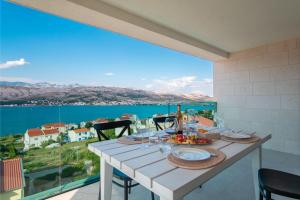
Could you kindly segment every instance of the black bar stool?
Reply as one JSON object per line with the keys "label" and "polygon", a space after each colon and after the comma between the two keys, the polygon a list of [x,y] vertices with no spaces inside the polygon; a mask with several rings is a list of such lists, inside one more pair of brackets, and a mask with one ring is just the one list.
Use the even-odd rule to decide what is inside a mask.
{"label": "black bar stool", "polygon": [[[175,119],[177,117],[175,116],[161,116],[159,117],[153,117],[153,120],[155,124],[156,128],[157,131],[162,130],[164,129],[162,127],[161,124],[164,124],[167,118],[171,119]],[[174,125],[173,123],[170,127],[174,126]]]}
{"label": "black bar stool", "polygon": [[258,170],[258,175],[260,194],[260,200],[266,199],[267,200],[272,200],[271,195],[272,193],[275,194],[291,198],[300,199],[300,176],[280,171],[271,169],[267,169],[263,168]]}

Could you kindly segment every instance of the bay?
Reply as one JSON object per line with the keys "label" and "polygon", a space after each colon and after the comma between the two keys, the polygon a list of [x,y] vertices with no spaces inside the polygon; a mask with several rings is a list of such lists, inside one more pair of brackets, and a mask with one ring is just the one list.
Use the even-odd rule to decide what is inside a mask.
{"label": "bay", "polygon": [[[41,125],[54,122],[75,123],[92,120],[99,118],[104,118],[113,119],[119,117],[124,114],[136,114],[139,119],[145,119],[151,117],[155,114],[164,114],[168,113],[168,105],[115,105],[95,106],[91,105],[77,106],[67,106],[29,106],[19,107],[21,106],[13,107],[0,107],[0,136],[3,136],[13,134],[24,134],[27,129],[40,127]],[[182,105],[182,110],[190,109],[203,110],[212,110],[215,108],[215,104],[204,103],[206,104],[188,105]],[[176,105],[170,105],[169,109],[171,113],[176,111]]]}

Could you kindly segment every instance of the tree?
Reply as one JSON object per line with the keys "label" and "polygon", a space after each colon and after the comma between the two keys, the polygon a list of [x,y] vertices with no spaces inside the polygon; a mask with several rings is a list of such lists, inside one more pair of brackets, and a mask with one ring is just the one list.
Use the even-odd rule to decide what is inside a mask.
{"label": "tree", "polygon": [[85,128],[91,128],[93,126],[92,122],[88,122],[85,124]]}
{"label": "tree", "polygon": [[61,145],[66,143],[67,140],[68,142],[68,134],[66,133],[60,133],[58,137],[57,138],[57,143],[61,144]]}
{"label": "tree", "polygon": [[7,144],[8,156],[10,158],[12,158],[17,156],[17,152],[15,146],[12,144],[8,145]]}
{"label": "tree", "polygon": [[198,115],[202,116],[209,119],[213,120],[213,114],[212,110],[204,110],[202,111],[198,111]]}

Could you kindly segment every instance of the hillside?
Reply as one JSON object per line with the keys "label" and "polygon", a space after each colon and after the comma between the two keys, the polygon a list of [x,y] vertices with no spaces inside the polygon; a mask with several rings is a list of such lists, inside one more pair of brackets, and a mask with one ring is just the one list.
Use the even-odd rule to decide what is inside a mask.
{"label": "hillside", "polygon": [[[181,96],[169,94],[158,94],[143,90],[136,90],[127,88],[109,87],[100,86],[94,87],[88,86],[72,85],[66,86],[43,83],[33,84],[18,82],[17,83],[11,82],[0,82],[0,105],[22,105],[26,104],[35,105],[49,105],[72,104],[84,105],[87,104],[94,105],[117,104],[164,104],[169,102],[172,103],[186,103],[195,101],[187,96]],[[209,100],[209,97],[203,96],[202,101]]]}

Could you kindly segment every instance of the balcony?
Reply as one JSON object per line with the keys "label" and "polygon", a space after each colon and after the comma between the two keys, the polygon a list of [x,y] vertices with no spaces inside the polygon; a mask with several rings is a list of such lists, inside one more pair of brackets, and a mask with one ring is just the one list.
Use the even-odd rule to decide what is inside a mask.
{"label": "balcony", "polygon": [[[17,4],[93,26],[102,28],[148,42],[209,60],[213,62],[213,95],[217,102],[211,110],[216,110],[223,119],[226,127],[238,130],[255,131],[257,135],[272,134],[272,139],[263,145],[262,158],[262,166],[300,175],[300,126],[300,33],[299,2],[289,0],[285,1],[257,0],[246,2],[227,1],[225,5],[214,1],[200,0],[184,4],[177,1],[152,2],[134,1],[126,2],[115,0],[91,0],[87,1],[69,0],[39,2],[32,0],[9,0]],[[14,164],[6,164],[16,166],[18,176],[10,171],[8,181],[14,183],[12,188],[7,188],[8,193],[2,194],[4,190],[1,185],[0,198],[9,199],[11,195],[21,196],[25,199],[98,199],[100,158],[87,150],[88,144],[98,141],[94,130],[90,129],[93,120],[102,122],[124,117],[125,111],[110,119],[103,119],[98,113],[91,118],[82,119],[83,125],[78,120],[75,125],[64,116],[65,108],[58,106],[50,106],[51,113],[55,116],[55,121],[42,121],[37,125],[31,122],[48,118],[50,114],[44,111],[43,116],[36,114],[34,121],[30,115],[26,115],[26,109],[12,112],[12,118],[19,119],[15,127],[25,123],[29,129],[24,136],[11,136],[1,140],[1,159],[20,156],[22,160],[14,160]],[[239,161],[185,196],[184,199],[256,199],[252,182],[251,159],[250,154]],[[150,199],[150,191],[139,185],[131,191],[130,199]],[[123,190],[113,185],[112,199],[123,199]],[[68,107],[72,112],[76,112],[83,116],[87,113],[91,113],[90,106],[78,111],[78,107]],[[7,124],[6,111],[13,108],[1,108],[1,127]],[[140,124],[146,127],[153,115],[148,115]],[[65,123],[62,127],[57,124],[45,124],[49,122]],[[273,199],[288,199],[281,196],[273,195]],[[106,133],[113,138],[115,131]],[[162,114],[170,113],[166,108]],[[19,117],[23,111],[26,117]],[[36,108],[30,108],[31,113]],[[1,170],[5,168],[3,163]],[[211,113],[200,113],[206,115]]]}
{"label": "balcony", "polygon": [[[91,184],[99,182],[100,158],[87,149],[88,144],[98,141],[96,130],[92,127],[96,123],[106,123],[110,121],[129,120],[133,122],[130,128],[132,132],[136,132],[138,128],[145,127],[156,130],[152,117],[157,117],[156,111],[160,109],[160,115],[167,115],[176,112],[176,105],[162,105],[158,106],[152,106],[148,113],[149,117],[144,119],[139,119],[137,115],[133,114],[124,114],[114,119],[99,118],[87,121],[82,121],[80,116],[76,116],[78,121],[71,123],[60,122],[40,124],[38,128],[28,128],[23,135],[10,135],[1,137],[2,144],[1,149],[1,158],[5,158],[0,167],[4,169],[3,176],[5,184],[10,185],[2,193],[5,198],[10,198],[6,196],[17,194],[25,199],[42,199]],[[38,123],[39,119],[34,117],[37,113],[47,114],[60,113],[60,119],[66,119],[68,122],[75,110],[80,109],[80,114],[87,107],[69,106],[55,106],[53,107],[2,107],[2,114],[7,117],[3,122],[7,124],[12,120],[21,125],[13,127],[22,130],[27,124],[23,125],[25,119],[21,116],[32,116],[31,122]],[[212,126],[213,113],[216,111],[216,102],[199,102],[187,105],[182,105],[183,110],[194,109],[198,112],[199,124]],[[113,106],[109,107],[105,106],[97,106],[90,108],[89,115],[94,112],[97,117],[101,110],[109,109],[115,112],[119,110],[138,108],[133,110],[140,110],[145,107],[149,108],[149,105],[141,105],[139,106]],[[122,129],[118,128],[112,130],[104,131],[104,133],[112,139],[121,132]],[[10,118],[16,110],[23,113],[19,118]],[[13,184],[8,180],[18,180],[18,185]],[[1,130],[6,131],[9,126],[4,126]],[[19,158],[14,162],[14,158]],[[10,172],[10,168],[15,169]],[[10,147],[13,151],[9,151]]]}
{"label": "balcony", "polygon": [[[223,200],[241,199],[246,200],[250,200],[254,199],[252,182],[251,157],[247,156],[231,167],[227,169],[213,179],[204,184],[202,188],[198,188],[185,197],[186,200],[218,199],[221,195]],[[299,156],[289,154],[271,150],[263,150],[263,166],[266,167],[279,169],[283,171],[289,171],[300,174],[299,165]],[[93,200],[98,199],[99,182],[80,188],[49,198],[49,200],[70,199],[75,200],[85,198]],[[129,196],[129,198],[133,200],[146,199],[150,199],[150,195],[148,190],[141,186],[136,187],[138,188],[134,188]],[[112,199],[123,199],[123,189],[114,185],[113,190]],[[280,196],[274,195],[274,199],[281,200],[287,199]],[[232,180],[236,180],[233,183]]]}

